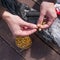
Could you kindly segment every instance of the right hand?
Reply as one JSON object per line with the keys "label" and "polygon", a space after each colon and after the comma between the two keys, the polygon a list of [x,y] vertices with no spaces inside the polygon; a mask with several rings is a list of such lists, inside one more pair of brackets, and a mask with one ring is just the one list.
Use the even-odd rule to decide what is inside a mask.
{"label": "right hand", "polygon": [[[53,23],[55,19],[56,21],[57,15],[55,10],[55,6],[54,8],[55,4],[51,2],[44,1],[41,3],[40,10],[40,15],[39,19],[37,23],[38,27],[41,27],[39,28],[44,29],[49,28]],[[46,24],[42,25],[42,24],[44,21],[45,15],[47,17],[46,22]]]}
{"label": "right hand", "polygon": [[[3,17],[7,23],[12,33],[14,36],[27,36],[27,35],[31,35],[33,33],[37,31],[37,26],[34,24],[26,22],[20,18],[19,16],[10,14],[9,16],[7,15],[7,17],[6,16],[4,17],[5,14],[3,15]],[[7,13],[7,14],[9,14]]]}

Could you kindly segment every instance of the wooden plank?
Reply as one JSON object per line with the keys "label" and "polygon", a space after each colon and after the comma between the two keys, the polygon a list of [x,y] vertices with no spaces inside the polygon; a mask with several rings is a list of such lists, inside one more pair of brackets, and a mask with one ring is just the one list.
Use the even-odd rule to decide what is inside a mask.
{"label": "wooden plank", "polygon": [[3,40],[3,37],[2,39],[0,35],[0,60],[24,60],[24,58],[20,55],[13,49]]}
{"label": "wooden plank", "polygon": [[36,35],[33,35],[31,36],[33,43],[30,49],[24,52],[23,53],[24,56],[26,60],[60,60],[60,55],[59,55],[53,50],[41,41]]}
{"label": "wooden plank", "polygon": [[[37,36],[34,35],[31,35],[32,41],[33,41],[32,46],[31,48],[23,52],[23,55],[26,60],[38,60],[39,59],[39,60],[60,60],[60,55],[59,55],[53,50],[45,44]],[[13,39],[10,31],[6,24],[3,20],[0,20],[0,36],[2,36],[4,39],[7,40],[8,42],[11,42],[12,45],[13,45],[13,47],[15,47],[16,49],[20,52],[19,50],[21,50],[19,49],[19,50],[17,49],[17,47],[15,47],[13,38]],[[5,54],[5,51],[4,51],[5,49],[2,50],[4,53]],[[7,50],[9,51],[10,49],[7,47],[8,49]],[[5,58],[5,56],[3,55],[1,57],[3,56]],[[9,53],[9,52],[6,52]],[[3,27],[4,27],[4,28]],[[2,40],[1,40],[2,41]],[[2,44],[2,43],[1,43]],[[4,46],[5,46],[5,45]],[[7,45],[8,46],[8,45]],[[1,50],[1,49],[0,49]],[[9,50],[8,49],[9,49]],[[12,54],[13,55],[13,54]]]}
{"label": "wooden plank", "polygon": [[47,45],[49,46],[47,47],[49,47],[55,51],[56,53],[60,55],[60,47],[58,45],[57,47],[57,43],[56,45],[53,41],[50,42],[45,39],[42,37],[41,37],[39,32],[38,31],[35,35],[40,39]]}
{"label": "wooden plank", "polygon": [[15,43],[15,39],[14,39],[12,34],[8,26],[4,21],[5,20],[0,20],[0,36],[10,45],[12,45],[10,46],[16,50],[18,50],[19,54],[22,50],[21,49],[17,47]]}

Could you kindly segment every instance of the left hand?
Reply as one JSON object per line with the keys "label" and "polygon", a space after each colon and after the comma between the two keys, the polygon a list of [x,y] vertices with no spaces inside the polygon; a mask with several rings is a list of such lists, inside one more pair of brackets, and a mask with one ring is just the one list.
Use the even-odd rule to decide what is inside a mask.
{"label": "left hand", "polygon": [[[40,15],[39,19],[37,23],[37,26],[41,28],[41,29],[45,29],[51,26],[51,25],[56,18],[57,16],[54,5],[54,3],[50,2],[43,1],[41,4],[40,9]],[[45,15],[47,17],[48,17],[47,21],[46,19],[47,23],[43,25],[42,24],[44,20]]]}
{"label": "left hand", "polygon": [[11,31],[14,36],[27,36],[32,34],[36,32],[37,30],[37,26],[35,24],[29,23],[25,21],[20,17],[18,15],[14,15],[7,11],[4,11],[3,15],[2,16],[2,17],[8,25],[8,27],[9,27]]}

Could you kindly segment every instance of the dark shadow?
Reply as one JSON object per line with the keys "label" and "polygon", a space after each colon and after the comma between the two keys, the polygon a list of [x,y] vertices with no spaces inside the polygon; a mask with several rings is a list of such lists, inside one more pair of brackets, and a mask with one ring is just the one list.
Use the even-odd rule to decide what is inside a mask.
{"label": "dark shadow", "polygon": [[33,41],[31,49],[31,57],[37,59],[39,59],[43,57],[43,58],[47,56],[48,56],[48,55],[51,51],[52,50],[39,39],[37,38],[39,37],[34,37],[36,38],[32,38]]}
{"label": "dark shadow", "polygon": [[13,49],[4,41],[2,37],[0,37],[0,60],[24,60],[23,57],[22,57]]}
{"label": "dark shadow", "polygon": [[[38,60],[42,58],[45,58],[45,60],[47,56],[51,53],[51,49],[39,39],[37,39],[39,38],[32,35],[31,37],[32,41],[32,45],[31,48],[23,52],[24,57],[26,57],[26,59],[30,60],[29,59],[30,59],[35,60],[33,59]],[[30,58],[28,59],[28,57]]]}

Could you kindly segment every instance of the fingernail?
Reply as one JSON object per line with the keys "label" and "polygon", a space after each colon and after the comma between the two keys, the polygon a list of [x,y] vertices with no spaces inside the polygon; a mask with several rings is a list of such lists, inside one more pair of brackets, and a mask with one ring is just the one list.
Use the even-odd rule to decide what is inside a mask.
{"label": "fingernail", "polygon": [[38,28],[36,24],[35,27],[36,28]]}
{"label": "fingernail", "polygon": [[40,27],[40,24],[36,25],[39,27]]}

